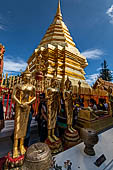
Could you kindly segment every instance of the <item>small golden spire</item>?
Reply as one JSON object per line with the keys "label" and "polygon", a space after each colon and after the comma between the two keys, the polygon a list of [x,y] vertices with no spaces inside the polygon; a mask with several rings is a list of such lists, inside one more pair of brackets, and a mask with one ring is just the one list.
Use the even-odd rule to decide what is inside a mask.
{"label": "small golden spire", "polygon": [[58,5],[58,6],[55,18],[62,20],[61,8],[60,4],[60,0],[59,0]]}
{"label": "small golden spire", "polygon": [[29,66],[27,66],[25,71],[21,73],[22,77],[26,76],[30,77],[29,76],[31,77],[31,72],[29,70]]}

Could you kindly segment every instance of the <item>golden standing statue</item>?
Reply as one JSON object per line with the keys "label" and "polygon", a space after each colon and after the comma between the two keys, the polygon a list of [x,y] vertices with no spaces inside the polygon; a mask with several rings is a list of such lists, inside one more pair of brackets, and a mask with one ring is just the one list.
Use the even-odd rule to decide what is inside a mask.
{"label": "golden standing statue", "polygon": [[65,85],[66,89],[65,89],[63,94],[65,103],[65,109],[67,117],[67,124],[69,132],[72,133],[76,131],[76,130],[72,128],[73,116],[73,96],[72,92],[71,88],[72,90],[72,86],[71,82],[67,76],[67,79],[65,83]]}
{"label": "golden standing statue", "polygon": [[15,85],[12,96],[15,102],[16,106],[15,116],[14,133],[14,139],[13,154],[13,158],[15,158],[19,156],[18,144],[19,138],[20,140],[20,147],[19,147],[21,155],[25,154],[26,151],[24,147],[24,138],[26,135],[27,126],[28,122],[29,114],[31,106],[30,106],[35,100],[36,99],[35,94],[35,87],[30,83],[31,75],[31,74],[28,69],[22,74],[22,78],[23,82],[19,84]]}
{"label": "golden standing statue", "polygon": [[58,109],[60,110],[60,93],[57,82],[57,78],[54,76],[52,80],[51,78],[51,87],[49,88],[47,88],[47,92],[46,93],[47,97],[45,98],[47,98],[47,102],[48,116],[48,137],[49,141],[54,142],[59,140],[60,139],[56,137],[54,133],[56,125],[56,121]]}

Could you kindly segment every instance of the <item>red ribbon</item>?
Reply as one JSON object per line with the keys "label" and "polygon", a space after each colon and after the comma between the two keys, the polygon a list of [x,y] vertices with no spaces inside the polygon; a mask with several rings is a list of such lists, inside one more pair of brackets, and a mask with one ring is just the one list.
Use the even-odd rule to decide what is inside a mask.
{"label": "red ribbon", "polygon": [[12,99],[11,99],[9,112],[9,118],[11,118],[11,113],[12,103]]}
{"label": "red ribbon", "polygon": [[2,103],[4,107],[4,105],[5,95],[4,93]]}
{"label": "red ribbon", "polygon": [[24,159],[24,155],[22,155],[17,158],[13,158],[9,155],[11,154],[9,152],[7,157],[6,155],[6,159],[7,159],[11,162],[13,162],[20,161]]}

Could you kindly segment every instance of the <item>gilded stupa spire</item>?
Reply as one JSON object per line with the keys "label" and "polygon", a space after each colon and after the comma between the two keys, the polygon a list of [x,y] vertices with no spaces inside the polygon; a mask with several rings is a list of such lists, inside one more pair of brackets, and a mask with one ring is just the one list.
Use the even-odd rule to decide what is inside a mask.
{"label": "gilded stupa spire", "polygon": [[[68,47],[68,45],[72,47],[73,48],[75,48],[75,43],[73,41],[72,37],[71,37],[68,29],[64,22],[63,22],[61,10],[60,0],[58,1],[58,5],[57,9],[56,14],[52,23],[49,27],[46,33],[40,43],[40,47],[41,46],[48,44],[57,45],[55,46],[60,45],[63,47]],[[78,52],[77,48],[76,51]]]}
{"label": "gilded stupa spire", "polygon": [[[74,86],[78,86],[78,81],[81,80],[81,86],[83,86],[87,87],[88,85],[85,81],[85,74],[84,69],[88,64],[86,58],[87,57],[82,56],[76,46],[72,38],[68,29],[63,20],[61,11],[60,0],[58,0],[58,4],[57,8],[56,13],[52,22],[46,32],[40,43],[35,51],[28,61],[28,63],[30,66],[30,70],[35,73],[36,70],[37,72],[37,68],[35,62],[35,60],[38,65],[37,61],[38,63],[37,56],[38,58],[41,52],[42,55],[44,59],[45,57],[45,61],[47,60],[49,64],[47,75],[47,77],[55,78],[53,74],[55,73],[57,78],[60,79],[62,79],[62,85],[61,89],[63,89],[66,76],[68,76],[70,80]],[[37,52],[37,55],[34,54]]]}
{"label": "gilded stupa spire", "polygon": [[57,10],[55,18],[63,20],[62,19],[61,9],[60,0],[58,1],[58,5]]}

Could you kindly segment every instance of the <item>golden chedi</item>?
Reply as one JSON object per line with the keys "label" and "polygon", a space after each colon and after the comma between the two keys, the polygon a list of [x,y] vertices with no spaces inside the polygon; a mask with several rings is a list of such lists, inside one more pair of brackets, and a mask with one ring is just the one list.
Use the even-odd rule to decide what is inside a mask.
{"label": "golden chedi", "polygon": [[[35,87],[30,83],[31,75],[31,74],[28,69],[23,73],[22,77],[23,81],[23,82],[19,84],[15,85],[14,90],[13,88],[13,93],[12,98],[14,99],[16,107],[15,115],[14,130],[14,137],[13,154],[13,158],[19,157],[17,156],[21,155],[19,154],[24,155],[26,151],[24,147],[24,139],[26,135],[27,126],[28,122],[29,114],[31,106],[31,105],[35,100],[36,99],[35,94]],[[19,141],[20,139],[20,144],[18,149],[18,147]],[[20,151],[20,154],[19,153]]]}
{"label": "golden chedi", "polygon": [[56,66],[57,75],[57,77],[60,81],[62,78],[63,75],[64,77],[64,79],[68,76],[72,82],[73,87],[74,86],[78,86],[78,81],[81,81],[81,87],[89,88],[90,87],[86,81],[85,80],[85,73],[84,69],[88,64],[86,58],[87,57],[82,56],[82,55],[77,48],[73,40],[67,27],[63,21],[63,19],[60,6],[60,0],[59,1],[57,11],[52,23],[51,24],[47,30],[44,36],[40,42],[40,43],[33,53],[31,57],[28,60],[28,64],[30,68],[30,71],[33,73],[37,72],[37,64],[39,63],[38,58],[40,55],[41,54],[43,59],[44,58],[48,61],[48,65],[47,78],[49,78],[51,79],[53,75],[54,69]]}

